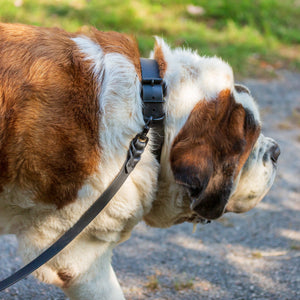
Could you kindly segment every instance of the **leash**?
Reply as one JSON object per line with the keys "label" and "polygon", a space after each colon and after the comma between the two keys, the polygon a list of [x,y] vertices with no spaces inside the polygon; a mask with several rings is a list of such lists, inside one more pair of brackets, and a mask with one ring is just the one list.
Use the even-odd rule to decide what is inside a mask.
{"label": "leash", "polygon": [[[127,157],[121,169],[115,178],[109,186],[103,193],[87,210],[73,226],[68,230],[53,244],[32,261],[10,276],[0,282],[0,292],[26,277],[51,259],[61,251],[83,231],[106,206],[114,196],[126,180],[137,164],[140,160],[149,140],[147,135],[151,127],[162,125],[164,118],[163,106],[164,100],[163,101],[165,89],[163,82],[159,75],[159,69],[156,61],[149,59],[141,59],[142,77],[142,88],[141,95],[144,103],[143,112],[145,124],[143,131],[137,134],[130,143],[129,149],[127,153]],[[163,143],[160,137],[159,143]],[[159,156],[160,159],[160,151]]]}

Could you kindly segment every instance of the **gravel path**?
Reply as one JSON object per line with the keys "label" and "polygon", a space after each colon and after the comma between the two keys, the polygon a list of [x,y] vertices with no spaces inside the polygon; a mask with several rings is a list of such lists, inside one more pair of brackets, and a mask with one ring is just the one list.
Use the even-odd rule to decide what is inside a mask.
{"label": "gravel path", "polygon": [[[278,175],[271,190],[263,202],[250,212],[242,215],[228,214],[220,220],[207,225],[198,225],[196,232],[192,233],[192,224],[182,224],[165,230],[149,228],[142,222],[135,229],[130,239],[115,250],[113,264],[127,299],[190,299],[286,299],[295,300],[300,298],[300,166],[300,74],[281,71],[278,79],[271,81],[262,81],[250,80],[244,81],[258,100],[264,121],[263,128],[265,135],[273,137],[279,142],[282,153],[279,159]],[[57,299],[62,300],[66,298],[59,289],[38,282],[31,276],[0,294],[0,299],[13,299],[32,300]],[[2,236],[0,240],[0,278],[3,278],[20,267],[22,263],[16,253],[16,239],[12,236]]]}

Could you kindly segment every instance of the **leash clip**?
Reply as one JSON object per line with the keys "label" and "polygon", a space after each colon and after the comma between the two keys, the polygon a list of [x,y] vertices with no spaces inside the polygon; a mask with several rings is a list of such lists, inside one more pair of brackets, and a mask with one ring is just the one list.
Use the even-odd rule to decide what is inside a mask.
{"label": "leash clip", "polygon": [[140,160],[145,148],[146,148],[149,139],[147,136],[147,134],[150,128],[149,125],[145,124],[143,131],[135,136],[135,138],[131,141],[127,156],[127,160],[125,164],[125,172],[128,174],[134,169],[136,165]]}

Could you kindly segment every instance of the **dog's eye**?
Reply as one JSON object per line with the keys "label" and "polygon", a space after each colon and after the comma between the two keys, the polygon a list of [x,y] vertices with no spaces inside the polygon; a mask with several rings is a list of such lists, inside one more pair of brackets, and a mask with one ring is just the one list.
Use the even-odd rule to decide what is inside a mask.
{"label": "dog's eye", "polygon": [[191,198],[199,198],[200,195],[202,191],[202,188],[198,186],[192,186],[188,188],[189,194]]}

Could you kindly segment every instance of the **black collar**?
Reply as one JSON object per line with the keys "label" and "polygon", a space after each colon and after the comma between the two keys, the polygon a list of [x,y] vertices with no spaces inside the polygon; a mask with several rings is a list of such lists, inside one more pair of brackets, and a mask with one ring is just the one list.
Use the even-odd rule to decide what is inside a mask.
{"label": "black collar", "polygon": [[161,77],[160,77],[158,64],[155,59],[150,59],[140,58],[141,67],[142,81],[141,97],[143,101],[143,115],[145,123],[150,127],[154,129],[153,139],[154,137],[154,149],[153,151],[159,163],[160,161],[161,152],[164,141],[164,121],[165,115],[163,106],[166,89],[165,83]]}

